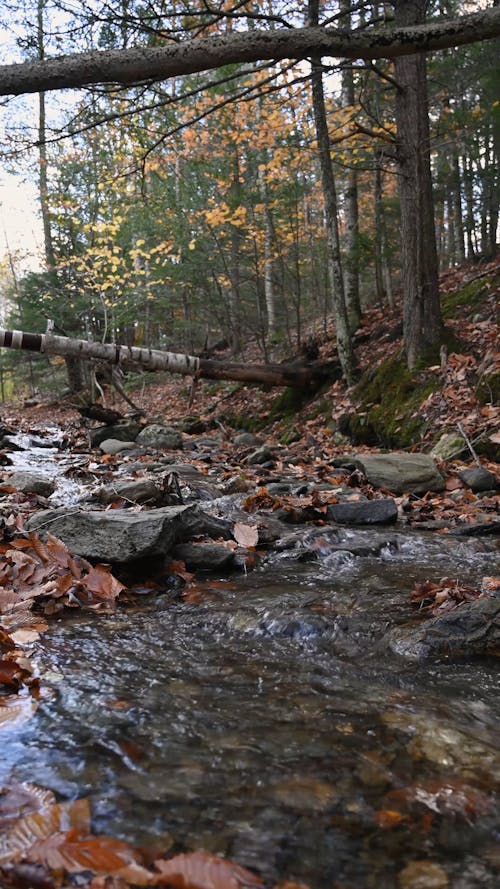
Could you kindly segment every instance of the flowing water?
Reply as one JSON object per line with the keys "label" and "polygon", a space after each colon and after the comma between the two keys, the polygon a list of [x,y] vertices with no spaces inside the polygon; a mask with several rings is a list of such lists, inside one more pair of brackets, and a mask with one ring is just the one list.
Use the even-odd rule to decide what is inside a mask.
{"label": "flowing water", "polygon": [[[94,832],[108,833],[139,845],[156,843],[172,852],[202,848],[227,856],[258,871],[268,881],[287,878],[304,881],[314,889],[391,889],[403,886],[495,887],[500,866],[498,807],[491,795],[500,778],[498,677],[494,660],[413,664],[390,655],[380,641],[389,628],[416,621],[407,596],[415,581],[452,575],[476,584],[481,577],[499,572],[498,547],[492,542],[461,540],[427,534],[347,530],[327,533],[314,561],[298,560],[296,548],[272,554],[246,575],[205,579],[191,604],[171,589],[104,617],[82,614],[57,621],[43,637],[37,657],[44,685],[55,690],[30,721],[1,735],[0,785],[15,778],[53,789],[60,799],[91,798]],[[403,870],[412,862],[422,862],[424,882],[410,883]],[[430,862],[436,866],[433,883],[424,879]]]}

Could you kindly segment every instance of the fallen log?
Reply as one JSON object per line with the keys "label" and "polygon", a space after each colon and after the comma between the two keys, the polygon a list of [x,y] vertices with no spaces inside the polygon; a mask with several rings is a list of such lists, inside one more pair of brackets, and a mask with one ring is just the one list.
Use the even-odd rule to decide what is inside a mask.
{"label": "fallen log", "polygon": [[0,329],[0,347],[31,351],[50,355],[71,356],[86,360],[98,360],[125,367],[139,366],[150,371],[161,370],[195,377],[261,384],[274,387],[291,387],[303,389],[313,389],[327,381],[341,378],[341,370],[338,362],[322,362],[252,365],[232,362],[216,361],[195,356],[129,346],[92,342],[57,335],[50,332],[43,334]]}

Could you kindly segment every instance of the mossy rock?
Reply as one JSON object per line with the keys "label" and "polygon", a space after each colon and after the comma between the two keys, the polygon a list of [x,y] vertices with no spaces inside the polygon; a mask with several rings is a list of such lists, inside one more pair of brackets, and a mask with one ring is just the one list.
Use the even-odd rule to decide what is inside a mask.
{"label": "mossy rock", "polygon": [[311,399],[311,394],[296,388],[289,387],[284,389],[283,391],[274,401],[269,414],[269,420],[272,422],[282,419],[284,420],[294,418],[299,410]]}
{"label": "mossy rock", "polygon": [[437,378],[430,378],[421,373],[410,372],[403,358],[391,358],[384,362],[376,370],[371,369],[364,374],[354,391],[353,396],[358,405],[358,413],[348,415],[339,426],[339,431],[348,435],[355,445],[363,444],[387,448],[403,448],[420,441],[425,430],[425,422],[419,412],[420,404],[440,385]]}
{"label": "mossy rock", "polygon": [[445,294],[441,295],[441,305],[442,315],[444,319],[456,317],[460,313],[460,309],[467,307],[472,312],[478,310],[488,296],[490,292],[491,285],[495,282],[494,276],[481,278],[471,282],[458,290]]}

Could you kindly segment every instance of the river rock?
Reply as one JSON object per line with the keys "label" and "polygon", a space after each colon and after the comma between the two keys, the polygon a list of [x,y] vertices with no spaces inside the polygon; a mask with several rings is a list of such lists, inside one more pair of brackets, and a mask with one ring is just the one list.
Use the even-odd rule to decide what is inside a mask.
{"label": "river rock", "polygon": [[466,468],[458,474],[460,478],[473,492],[478,493],[485,491],[497,490],[500,486],[500,480],[496,474],[481,466]]}
{"label": "river rock", "polygon": [[231,523],[209,516],[195,504],[166,507],[140,512],[124,509],[101,511],[70,510],[63,508],[40,511],[29,519],[26,526],[28,530],[48,531],[62,540],[72,552],[90,559],[111,563],[125,563],[141,559],[162,556],[168,553],[177,542],[183,542],[198,536],[231,538]]}
{"label": "river rock", "polygon": [[136,448],[136,443],[133,441],[128,441],[113,439],[104,439],[99,446],[100,449],[104,454],[115,455],[128,450],[132,450]]}
{"label": "river rock", "polygon": [[33,493],[44,497],[48,497],[54,492],[56,485],[54,481],[46,476],[41,474],[28,471],[19,471],[10,476],[8,483],[22,493]]}
{"label": "river rock", "polygon": [[152,424],[143,428],[137,437],[136,442],[142,446],[158,449],[170,449],[174,450],[183,448],[183,441],[182,434],[171,426],[162,424]]}
{"label": "river rock", "polygon": [[274,450],[265,445],[248,455],[243,462],[249,465],[261,465],[267,463],[274,462],[275,458]]}
{"label": "river rock", "polygon": [[97,497],[100,502],[107,504],[119,499],[123,499],[135,503],[148,503],[152,505],[160,502],[164,494],[162,490],[151,481],[147,479],[140,479],[136,480],[118,480],[109,485],[103,486],[98,492]]}
{"label": "river rock", "polygon": [[354,460],[364,473],[369,483],[377,487],[384,488],[396,494],[409,493],[423,494],[428,491],[441,492],[445,487],[445,482],[432,457],[425,454],[410,454],[395,452],[388,454],[359,454],[349,460]]}
{"label": "river rock", "polygon": [[92,430],[90,439],[92,447],[99,447],[100,444],[107,439],[111,439],[130,442],[135,440],[141,428],[139,424],[135,422],[124,421],[113,425],[102,426]]}
{"label": "river rock", "polygon": [[233,443],[238,447],[252,447],[256,448],[262,445],[262,439],[258,436],[252,433],[248,432],[243,432],[238,434],[234,438]]}
{"label": "river rock", "polygon": [[484,597],[458,607],[452,611],[428,620],[414,630],[406,631],[399,628],[392,631],[389,637],[389,648],[395,653],[415,661],[423,661],[431,658],[473,656],[484,656],[499,650],[500,646],[500,598]]}
{"label": "river rock", "polygon": [[382,499],[346,502],[327,505],[327,519],[339,524],[356,525],[389,524],[396,523],[398,516],[397,505],[391,497]]}
{"label": "river rock", "polygon": [[207,570],[225,570],[235,566],[235,552],[221,544],[211,543],[193,543],[187,542],[175,546],[172,553],[173,557],[184,562],[188,570],[194,571],[202,569]]}

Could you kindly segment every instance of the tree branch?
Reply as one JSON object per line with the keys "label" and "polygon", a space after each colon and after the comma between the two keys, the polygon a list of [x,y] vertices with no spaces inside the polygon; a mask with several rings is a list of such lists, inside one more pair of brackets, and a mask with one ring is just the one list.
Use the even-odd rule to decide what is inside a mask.
{"label": "tree branch", "polygon": [[94,83],[132,84],[209,70],[233,63],[307,58],[313,55],[365,59],[389,58],[436,50],[500,36],[500,6],[452,20],[441,20],[424,25],[395,28],[371,29],[361,32],[319,26],[293,29],[234,31],[221,35],[186,40],[178,43],[152,47],[146,46],[120,50],[97,51],[11,65],[0,66],[0,95],[4,96],[79,87]]}

